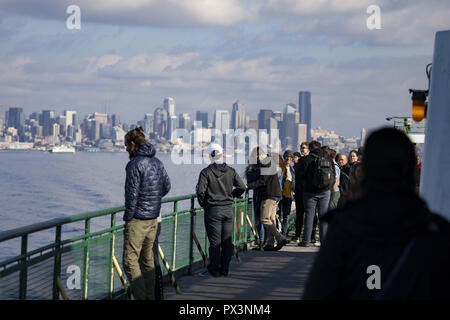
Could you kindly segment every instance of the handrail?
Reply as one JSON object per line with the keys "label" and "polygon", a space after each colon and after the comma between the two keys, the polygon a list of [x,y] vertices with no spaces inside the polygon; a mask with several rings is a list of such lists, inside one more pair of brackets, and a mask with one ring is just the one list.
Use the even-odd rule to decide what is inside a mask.
{"label": "handrail", "polygon": [[[97,211],[93,211],[65,217],[57,218],[50,220],[30,225],[0,232],[0,242],[6,241],[23,235],[25,234],[29,234],[69,223],[84,221],[85,219],[92,218],[124,211],[126,206],[119,206],[121,207],[116,207]],[[183,200],[189,199],[193,197],[196,198],[196,194],[190,194],[192,195],[187,195],[167,198],[163,198],[161,202],[166,203]]]}

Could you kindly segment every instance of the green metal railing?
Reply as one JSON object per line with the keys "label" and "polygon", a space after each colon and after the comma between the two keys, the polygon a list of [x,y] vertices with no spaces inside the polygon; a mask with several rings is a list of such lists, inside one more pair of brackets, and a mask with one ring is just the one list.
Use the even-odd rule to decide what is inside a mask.
{"label": "green metal railing", "polygon": [[[0,299],[61,299],[113,299],[121,296],[125,293],[123,281],[119,275],[121,271],[116,268],[114,261],[122,262],[124,224],[117,224],[117,215],[125,210],[125,206],[60,218],[0,233],[0,243],[20,238],[20,254],[0,262]],[[195,195],[178,196],[161,200],[163,204],[173,204],[173,211],[162,215],[161,232],[158,241],[170,270],[166,270],[162,264],[163,274],[186,268],[188,273],[192,273],[192,266],[203,259],[202,254],[194,242],[194,236],[199,240],[199,245],[207,255],[208,242],[203,222],[196,222],[204,213],[202,207],[195,207]],[[233,239],[234,246],[246,246],[248,242],[256,240],[250,231],[246,215],[253,221],[252,199],[247,196],[243,199],[236,199],[233,205],[234,216]],[[29,251],[30,235],[54,229],[54,242]],[[85,222],[80,234],[68,239],[63,239],[63,227],[69,228],[75,224]],[[109,227],[96,231],[90,227],[95,219],[107,219],[109,217]],[[178,210],[183,203],[188,209]],[[73,226],[71,232],[75,232]]]}

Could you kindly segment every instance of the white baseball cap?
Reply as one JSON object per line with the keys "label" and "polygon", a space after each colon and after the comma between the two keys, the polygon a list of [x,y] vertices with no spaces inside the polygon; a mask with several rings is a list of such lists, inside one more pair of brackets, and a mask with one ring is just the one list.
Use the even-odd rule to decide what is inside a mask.
{"label": "white baseball cap", "polygon": [[215,153],[215,157],[219,156],[223,154],[223,150],[221,146],[219,144],[215,143],[211,143],[209,147],[209,154],[212,155],[213,151],[217,151]]}

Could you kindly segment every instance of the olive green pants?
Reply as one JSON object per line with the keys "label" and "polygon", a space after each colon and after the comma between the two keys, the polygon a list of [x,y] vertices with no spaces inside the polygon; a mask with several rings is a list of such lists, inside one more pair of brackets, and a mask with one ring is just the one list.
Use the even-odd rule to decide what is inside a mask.
{"label": "olive green pants", "polygon": [[153,248],[157,232],[157,228],[158,224],[157,219],[141,220],[133,218],[133,219],[125,223],[124,239],[123,262],[124,271],[130,283],[132,299],[139,300],[154,300],[155,284],[155,269]]}

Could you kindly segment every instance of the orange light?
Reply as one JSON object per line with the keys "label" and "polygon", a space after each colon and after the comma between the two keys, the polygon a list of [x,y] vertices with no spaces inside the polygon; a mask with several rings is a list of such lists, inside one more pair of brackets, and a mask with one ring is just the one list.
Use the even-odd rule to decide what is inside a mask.
{"label": "orange light", "polygon": [[413,100],[412,113],[412,117],[414,121],[419,122],[423,120],[426,116],[427,110],[427,104],[425,101],[421,100]]}
{"label": "orange light", "polygon": [[427,104],[426,100],[428,95],[428,90],[419,90],[409,89],[410,93],[412,93],[412,117],[414,121],[419,122],[423,120],[426,116],[427,110]]}

